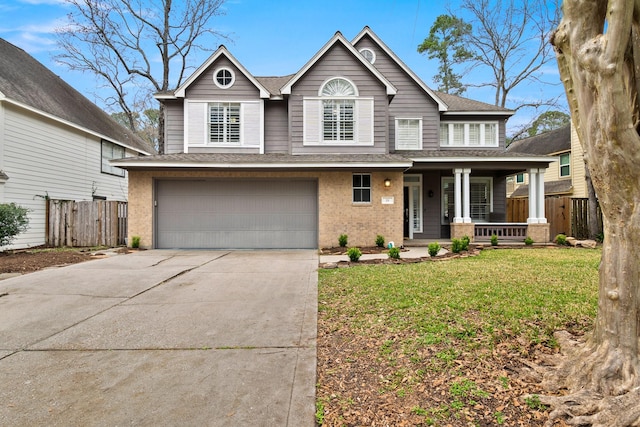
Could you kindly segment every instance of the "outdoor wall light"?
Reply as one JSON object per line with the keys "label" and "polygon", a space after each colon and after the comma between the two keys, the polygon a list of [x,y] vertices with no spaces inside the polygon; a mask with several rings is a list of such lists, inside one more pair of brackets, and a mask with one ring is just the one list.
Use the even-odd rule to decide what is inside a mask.
{"label": "outdoor wall light", "polygon": [[429,190],[428,192],[428,196],[429,198],[433,198],[434,196],[434,192],[433,190]]}
{"label": "outdoor wall light", "polygon": [[388,178],[387,177],[384,181],[384,186],[386,187],[390,187],[391,185],[391,180]]}

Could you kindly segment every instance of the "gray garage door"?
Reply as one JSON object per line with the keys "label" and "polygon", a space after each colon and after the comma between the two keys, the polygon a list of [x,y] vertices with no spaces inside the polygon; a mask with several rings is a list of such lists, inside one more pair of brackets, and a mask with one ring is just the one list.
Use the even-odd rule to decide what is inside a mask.
{"label": "gray garage door", "polygon": [[317,182],[304,180],[265,180],[230,180],[170,181],[160,180],[156,182],[156,248],[209,248],[213,249],[236,248],[317,248],[317,201]]}

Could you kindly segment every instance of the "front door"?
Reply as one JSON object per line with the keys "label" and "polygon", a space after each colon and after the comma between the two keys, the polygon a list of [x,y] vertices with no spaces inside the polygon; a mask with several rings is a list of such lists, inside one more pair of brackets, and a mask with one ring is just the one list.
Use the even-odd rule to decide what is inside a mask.
{"label": "front door", "polygon": [[423,228],[422,207],[423,203],[422,198],[422,175],[404,175],[404,211],[405,237],[412,239],[414,238],[414,233],[423,233]]}

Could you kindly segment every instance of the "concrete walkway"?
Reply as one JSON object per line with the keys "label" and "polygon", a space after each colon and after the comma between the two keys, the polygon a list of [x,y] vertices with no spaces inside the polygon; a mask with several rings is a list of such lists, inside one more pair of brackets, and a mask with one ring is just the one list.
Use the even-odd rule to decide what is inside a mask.
{"label": "concrete walkway", "polygon": [[51,269],[0,281],[0,426],[55,425],[112,426],[118,425],[287,426],[314,426],[318,254],[313,251],[153,251],[117,256],[61,268]]}

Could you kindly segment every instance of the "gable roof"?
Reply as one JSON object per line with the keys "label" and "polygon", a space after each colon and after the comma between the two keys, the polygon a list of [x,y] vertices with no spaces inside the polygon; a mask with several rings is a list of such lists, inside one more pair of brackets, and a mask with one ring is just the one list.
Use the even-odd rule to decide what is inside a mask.
{"label": "gable roof", "polygon": [[448,107],[438,95],[432,90],[407,66],[368,26],[365,26],[357,36],[350,42],[355,46],[363,37],[367,36],[371,38],[379,47],[381,49],[407,74],[437,103],[439,111],[447,111]]}
{"label": "gable roof", "polygon": [[0,38],[0,101],[8,102],[67,125],[131,149],[140,153],[150,154],[156,151],[138,136],[118,123],[109,115],[23,50]]}
{"label": "gable roof", "polygon": [[[180,98],[184,98],[186,93],[186,89],[196,80],[221,56],[226,57],[260,92],[260,98],[270,98],[270,92],[252,75],[248,71],[227,49],[223,44],[189,77],[179,88],[174,91],[173,96]],[[159,99],[166,98],[166,94],[155,96]]]}
{"label": "gable roof", "polygon": [[507,151],[515,153],[522,153],[547,155],[571,150],[571,125],[569,124],[560,128],[545,132],[535,136],[519,140],[513,142],[507,147]]}
{"label": "gable roof", "polygon": [[374,75],[386,88],[387,95],[395,95],[397,90],[388,79],[359,53],[352,44],[347,41],[342,34],[338,31],[285,85],[281,88],[281,92],[283,95],[287,95],[291,94],[291,88],[330,48],[339,43],[343,45],[353,56],[358,61]]}
{"label": "gable roof", "polygon": [[514,115],[515,111],[491,104],[478,101],[442,92],[436,91],[435,93],[447,104],[448,108],[444,115],[458,115],[479,114],[488,115],[486,114],[509,116]]}

